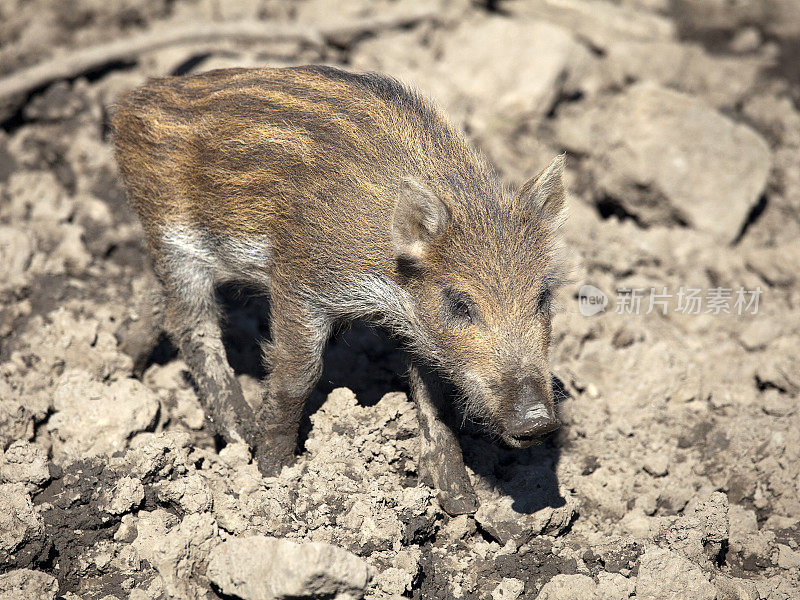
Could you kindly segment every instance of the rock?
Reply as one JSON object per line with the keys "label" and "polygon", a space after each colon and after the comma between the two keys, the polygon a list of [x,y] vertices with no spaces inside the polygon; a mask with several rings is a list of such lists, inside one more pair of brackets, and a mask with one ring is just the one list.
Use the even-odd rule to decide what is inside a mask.
{"label": "rock", "polygon": [[519,579],[513,578],[508,578],[504,577],[499,585],[492,591],[492,600],[517,600],[523,594],[525,587],[525,583]]}
{"label": "rock", "polygon": [[764,190],[771,165],[771,154],[765,141],[749,127],[735,123],[692,97],[647,82],[630,87],[621,95],[586,106],[579,103],[561,112],[556,125],[556,136],[563,146],[574,152],[590,156],[587,167],[593,178],[596,201],[613,202],[645,225],[683,223],[715,235],[725,242],[733,241],[739,233],[751,209]]}
{"label": "rock", "polygon": [[530,540],[532,536],[544,533],[557,534],[565,529],[571,522],[577,512],[577,501],[565,491],[562,498],[554,473],[546,467],[520,465],[507,483],[498,488],[479,481],[475,488],[481,504],[475,515],[475,519],[482,529],[503,545],[512,540],[519,546]]}
{"label": "rock", "polygon": [[46,453],[40,446],[23,441],[15,441],[0,458],[0,482],[7,483],[19,483],[25,486],[28,492],[32,492],[42,487],[51,478]]}
{"label": "rock", "polygon": [[27,569],[18,569],[13,571],[0,575],[0,600],[55,600],[59,587],[57,580],[51,575],[38,571]]}
{"label": "rock", "polygon": [[768,389],[762,395],[763,399],[762,410],[768,415],[779,417],[787,417],[793,415],[798,409],[798,404],[796,399],[775,389]]}
{"label": "rock", "polygon": [[644,461],[642,467],[647,473],[655,477],[662,477],[667,475],[669,471],[669,455],[663,452],[649,454]]}
{"label": "rock", "polygon": [[[448,73],[457,94],[465,96],[474,101],[473,110],[491,117],[510,119],[517,117],[542,117],[549,111],[559,92],[560,83],[576,49],[576,43],[567,30],[546,23],[515,21],[504,18],[492,18],[463,24],[446,42],[441,67]],[[495,43],[502,38],[503,44]]]}
{"label": "rock", "polygon": [[187,476],[171,481],[162,481],[155,485],[157,496],[162,502],[169,503],[179,508],[182,513],[196,513],[210,510],[212,506],[212,495],[203,476],[197,473],[193,473]]}
{"label": "rock", "polygon": [[156,569],[164,582],[165,596],[189,600],[199,600],[208,598],[208,589],[202,574],[205,570],[206,561],[212,549],[219,542],[217,525],[213,517],[208,513],[187,514],[179,523],[175,516],[161,509],[150,512],[140,510],[136,524],[137,536],[132,545],[141,560],[145,560]]}
{"label": "rock", "polygon": [[766,578],[760,581],[756,581],[756,586],[759,600],[794,600],[797,598],[798,588],[796,581],[781,575],[775,575]]}
{"label": "rock", "polygon": [[594,580],[589,576],[578,574],[571,575],[559,574],[550,579],[542,588],[536,598],[538,600],[594,600],[597,586]]}
{"label": "rock", "polygon": [[87,249],[83,241],[84,233],[83,227],[73,224],[67,224],[60,227],[60,241],[51,254],[51,259],[45,263],[45,269],[50,273],[60,273],[65,272],[72,275],[79,274],[89,266],[92,260],[92,256]]}
{"label": "rock", "polygon": [[792,100],[788,97],[783,97],[772,94],[756,94],[748,98],[742,109],[744,116],[760,132],[769,140],[794,147],[800,145],[800,112],[796,109]]}
{"label": "rock", "polygon": [[459,515],[449,519],[448,522],[441,527],[438,535],[445,539],[455,542],[459,540],[466,539],[477,531],[476,525],[474,519],[469,515]]}
{"label": "rock", "polygon": [[60,373],[64,365],[89,372],[98,380],[113,379],[130,375],[132,368],[132,359],[118,350],[118,343],[109,324],[98,319],[77,314],[63,307],[49,313],[46,319],[37,316],[30,321],[27,329],[30,333],[25,336],[24,344],[19,350],[36,356],[39,363],[39,371],[36,375],[38,379],[42,379],[41,373],[50,370]]}
{"label": "rock", "polygon": [[627,573],[634,569],[643,551],[641,545],[631,536],[621,537],[615,536],[611,536],[603,541],[603,543],[595,551],[602,560],[605,566],[605,570],[612,574]]}
{"label": "rock", "polygon": [[675,27],[672,21],[662,16],[624,6],[599,0],[535,0],[530,2],[510,4],[508,10],[513,13],[520,13],[557,24],[575,33],[580,39],[585,40],[593,47],[605,51],[612,42],[621,39],[661,40],[675,38]]}
{"label": "rock", "polygon": [[719,591],[719,595],[726,600],[759,600],[760,596],[754,581],[722,575],[717,575],[714,580],[714,585]]}
{"label": "rock", "polygon": [[765,31],[778,37],[793,38],[800,35],[800,6],[793,0],[767,0],[736,2],[729,2],[725,0],[676,0],[673,9],[681,18],[685,27],[698,31],[735,30],[742,26],[755,24]]}
{"label": "rock", "polygon": [[613,573],[601,572],[597,574],[598,583],[594,600],[622,600],[633,596],[635,589],[635,579],[626,577],[619,573]]}
{"label": "rock", "polygon": [[398,551],[392,561],[392,566],[374,577],[372,584],[385,593],[400,596],[412,591],[414,584],[418,577],[420,569],[419,561],[421,553],[418,546]]}
{"label": "rock", "polygon": [[113,515],[121,515],[130,511],[140,505],[144,498],[144,488],[140,480],[129,477],[121,477],[115,484],[108,497],[100,505],[101,510]]}
{"label": "rock", "polygon": [[65,373],[59,380],[53,400],[56,411],[48,423],[48,429],[53,432],[58,442],[54,447],[58,454],[77,458],[111,453],[125,448],[129,439],[135,434],[151,428],[155,423],[160,407],[154,393],[136,379],[122,379],[106,384],[96,381],[87,371],[73,370]]}
{"label": "rock", "polygon": [[692,509],[690,504],[683,516],[667,518],[665,530],[657,538],[666,542],[671,550],[679,553],[698,564],[713,564],[728,542],[729,534],[728,500],[726,495],[721,492],[714,492],[705,500],[700,502]]}
{"label": "rock", "polygon": [[800,269],[800,254],[790,249],[764,247],[751,250],[747,255],[746,259],[747,267],[769,285],[776,287],[789,287],[795,283]]}
{"label": "rock", "polygon": [[685,558],[669,550],[656,547],[647,550],[641,557],[636,587],[636,594],[637,600],[660,600],[667,598],[674,600],[718,600],[716,588],[712,585],[699,567]]}
{"label": "rock", "polygon": [[34,510],[30,496],[22,486],[11,484],[1,484],[0,489],[0,568],[12,566],[27,566],[44,556],[47,545],[42,517]]}
{"label": "rock", "polygon": [[763,44],[763,37],[758,29],[754,27],[744,27],[736,32],[729,44],[729,47],[732,52],[739,54],[745,54],[755,52]]}
{"label": "rock", "polygon": [[243,600],[258,600],[316,598],[328,598],[341,600],[362,598],[370,578],[369,567],[362,559],[340,548],[320,542],[299,543],[288,540],[261,536],[227,540],[211,552],[207,573],[209,579],[225,594],[235,595]]}
{"label": "rock", "polygon": [[34,436],[34,424],[45,419],[51,407],[51,400],[49,392],[39,373],[26,368],[24,373],[9,369],[10,373],[4,373],[0,380],[0,448],[5,448],[15,441],[20,440],[31,440]]}
{"label": "rock", "polygon": [[800,551],[795,550],[784,544],[777,544],[778,551],[777,564],[779,568],[786,569],[796,569],[800,568]]}
{"label": "rock", "polygon": [[800,354],[793,338],[780,338],[771,345],[770,354],[756,367],[756,377],[762,385],[770,385],[791,396],[796,396],[800,391]]}
{"label": "rock", "polygon": [[0,264],[4,264],[4,275],[0,280],[0,293],[21,288],[28,284],[29,277],[27,272],[32,260],[35,250],[35,240],[30,233],[11,226],[4,225],[0,227]]}
{"label": "rock", "polygon": [[729,508],[730,516],[730,525],[728,555],[730,561],[739,563],[747,570],[759,570],[764,566],[771,564],[771,556],[774,546],[774,533],[767,531],[759,531],[756,513],[739,505],[733,504]]}
{"label": "rock", "polygon": [[[479,121],[481,126],[492,120],[539,119],[550,110],[563,85],[568,67],[575,63],[580,48],[568,31],[557,26],[539,21],[525,21],[496,17],[465,21],[446,37],[442,39],[435,58],[428,53],[421,54],[413,48],[420,43],[406,35],[380,38],[367,42],[357,50],[353,63],[360,68],[379,69],[392,73],[415,86],[438,102],[458,124],[467,119]],[[398,63],[386,58],[388,48],[395,47],[399,42],[410,47]]]}
{"label": "rock", "polygon": [[764,316],[758,316],[747,321],[741,329],[737,333],[737,337],[744,348],[749,351],[759,350],[765,348],[770,342],[786,333],[786,324],[781,322],[777,319]]}
{"label": "rock", "polygon": [[[33,169],[20,169],[11,175],[7,184],[8,203],[1,209],[3,213],[21,219],[28,218],[36,222],[40,226],[45,223],[54,224],[61,223],[69,219],[74,210],[74,201],[70,199],[52,171]],[[38,237],[42,232],[38,230],[31,232]]]}
{"label": "rock", "polygon": [[663,86],[699,96],[715,107],[733,107],[749,93],[766,63],[765,59],[719,56],[711,55],[700,46],[671,40],[665,41],[639,41],[622,38],[609,45],[608,57],[614,77],[621,87],[628,81],[651,81]]}
{"label": "rock", "polygon": [[140,434],[131,444],[131,448],[119,462],[135,477],[142,479],[157,479],[183,475],[189,468],[189,460],[188,451],[191,441],[190,437],[184,432],[176,431],[167,431],[154,434]]}

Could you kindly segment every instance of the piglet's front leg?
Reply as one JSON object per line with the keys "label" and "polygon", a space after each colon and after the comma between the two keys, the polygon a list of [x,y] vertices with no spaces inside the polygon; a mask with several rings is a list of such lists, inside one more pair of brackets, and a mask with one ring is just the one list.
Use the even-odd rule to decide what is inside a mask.
{"label": "piglet's front leg", "polygon": [[469,479],[463,460],[461,448],[453,429],[443,410],[443,389],[438,376],[419,366],[412,364],[409,373],[409,381],[412,396],[417,405],[420,431],[420,455],[418,468],[422,482],[438,490],[437,499],[444,510],[450,515],[469,514],[476,512],[479,503]]}

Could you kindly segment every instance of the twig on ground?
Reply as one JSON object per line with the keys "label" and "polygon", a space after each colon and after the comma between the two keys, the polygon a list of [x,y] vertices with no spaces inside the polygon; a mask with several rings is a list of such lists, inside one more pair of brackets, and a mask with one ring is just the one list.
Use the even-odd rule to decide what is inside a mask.
{"label": "twig on ground", "polygon": [[401,16],[382,16],[314,27],[290,23],[256,22],[201,23],[168,29],[156,29],[126,38],[86,48],[56,52],[54,57],[0,79],[0,120],[7,118],[13,114],[32,92],[61,79],[72,79],[116,62],[135,62],[142,54],[181,44],[201,44],[233,41],[241,43],[293,41],[313,47],[321,48],[327,45],[347,46],[362,38],[385,30],[412,26],[422,22],[434,22],[440,19],[432,10]]}

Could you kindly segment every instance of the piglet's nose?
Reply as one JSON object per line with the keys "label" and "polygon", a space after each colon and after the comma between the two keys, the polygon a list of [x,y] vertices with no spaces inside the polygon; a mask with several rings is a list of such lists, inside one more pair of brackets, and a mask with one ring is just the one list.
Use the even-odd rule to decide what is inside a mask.
{"label": "piglet's nose", "polygon": [[516,416],[508,424],[506,431],[507,435],[520,442],[532,441],[543,437],[559,428],[561,424],[552,414],[544,404],[538,403],[528,407],[523,411],[519,411]]}

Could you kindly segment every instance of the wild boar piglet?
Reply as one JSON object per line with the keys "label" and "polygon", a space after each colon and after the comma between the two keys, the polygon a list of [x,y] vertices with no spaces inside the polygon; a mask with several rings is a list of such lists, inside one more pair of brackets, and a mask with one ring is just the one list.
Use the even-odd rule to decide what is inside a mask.
{"label": "wild boar piglet", "polygon": [[[379,74],[356,74],[329,67],[309,66],[288,68],[226,69],[190,76],[154,80],[122,97],[112,121],[118,163],[131,201],[142,221],[165,303],[143,312],[139,330],[155,333],[162,327],[170,334],[189,367],[209,419],[224,438],[248,442],[263,474],[274,474],[293,460],[303,405],[321,374],[323,349],[335,323],[361,318],[384,326],[404,342],[410,357],[410,389],[418,407],[421,444],[419,472],[423,480],[438,489],[440,502],[450,514],[475,512],[477,506],[455,433],[463,411],[511,446],[526,447],[557,428],[547,355],[551,336],[551,296],[563,277],[558,231],[565,205],[562,155],[512,195],[502,186],[495,172],[433,105],[395,79]],[[215,287],[225,281],[240,281],[266,291],[270,301],[270,340],[263,353],[269,369],[260,408],[251,411],[227,361],[221,337]],[[147,342],[137,341],[138,362],[154,344],[152,334]]]}

